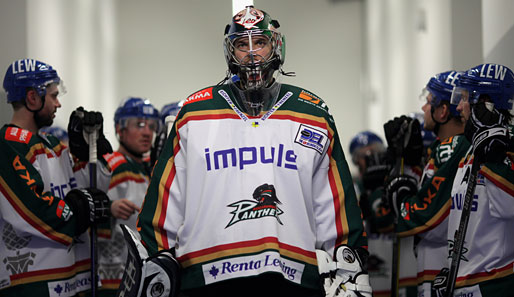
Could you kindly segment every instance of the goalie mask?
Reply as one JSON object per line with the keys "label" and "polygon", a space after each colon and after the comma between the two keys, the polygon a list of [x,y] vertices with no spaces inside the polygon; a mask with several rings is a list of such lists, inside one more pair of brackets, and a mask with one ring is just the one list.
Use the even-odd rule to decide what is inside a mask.
{"label": "goalie mask", "polygon": [[235,15],[230,24],[226,25],[224,43],[224,52],[229,71],[236,76],[232,80],[242,92],[241,96],[247,110],[250,114],[255,115],[259,113],[263,107],[269,107],[269,100],[273,100],[274,94],[270,95],[265,93],[272,93],[277,90],[271,88],[274,81],[273,75],[277,69],[278,71],[284,62],[285,56],[285,45],[284,36],[278,31],[279,25],[278,21],[272,19],[267,13],[252,6],[247,6],[246,8]]}

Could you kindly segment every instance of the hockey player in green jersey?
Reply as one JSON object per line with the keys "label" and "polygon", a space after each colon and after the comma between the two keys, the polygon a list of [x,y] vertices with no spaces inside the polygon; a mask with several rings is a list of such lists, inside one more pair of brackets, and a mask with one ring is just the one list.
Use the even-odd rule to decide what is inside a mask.
{"label": "hockey player in green jersey", "polygon": [[[225,32],[224,49],[229,70],[227,83],[204,88],[188,97],[181,108],[154,170],[138,221],[142,242],[152,257],[144,263],[156,263],[151,260],[174,253],[181,267],[181,291],[188,296],[321,296],[320,276],[328,296],[371,296],[371,289],[365,268],[367,240],[349,169],[339,140],[334,121],[324,101],[307,89],[279,83],[273,74],[280,71],[285,57],[285,39],[278,30],[279,23],[261,10],[248,6],[233,17]],[[139,281],[144,290],[152,286],[153,279]]]}
{"label": "hockey player in green jersey", "polygon": [[373,296],[378,297],[386,297],[391,296],[390,292],[391,284],[391,258],[392,242],[391,231],[392,221],[391,216],[387,213],[381,213],[384,209],[381,202],[384,180],[389,170],[385,160],[386,148],[381,138],[376,134],[371,131],[362,131],[355,135],[350,142],[349,149],[353,163],[358,169],[358,173],[353,176],[356,190],[366,226],[366,230],[368,241],[368,250],[370,254],[368,260],[368,271],[370,279],[370,283],[373,289]]}
{"label": "hockey player in green jersey", "polygon": [[[514,239],[512,235],[514,228],[514,179],[513,138],[511,122],[512,118],[511,112],[514,99],[514,73],[506,66],[495,64],[483,64],[472,68],[462,74],[452,93],[452,104],[458,104],[457,108],[465,124],[465,135],[472,145],[460,163],[456,173],[451,194],[453,202],[449,216],[448,231],[449,255],[451,259],[450,276],[455,272],[454,292],[452,296],[514,296]],[[469,213],[464,213],[463,209],[471,177],[476,176],[474,191],[470,191]],[[456,233],[461,223],[461,216],[468,219],[467,230],[457,237]],[[458,240],[463,243],[460,257],[453,258],[455,252],[454,248]],[[456,259],[460,260],[455,271],[453,264]]]}
{"label": "hockey player in green jersey", "polygon": [[[422,99],[426,101],[422,108],[424,115],[424,129],[435,132],[437,139],[429,148],[430,154],[424,168],[419,188],[416,180],[406,175],[392,176],[386,188],[386,194],[398,219],[396,231],[400,237],[415,236],[415,247],[417,262],[417,274],[418,294],[425,296],[432,296],[431,284],[439,270],[446,266],[447,245],[446,238],[448,222],[447,218],[451,204],[451,190],[454,176],[460,162],[470,145],[463,135],[464,127],[456,107],[450,104],[451,92],[461,73],[456,71],[448,71],[436,75],[429,80],[422,94]],[[393,135],[400,132],[392,128],[398,128],[402,126],[392,121],[385,125],[387,134]],[[396,122],[401,122],[402,118],[398,118]]]}
{"label": "hockey player in green jersey", "polygon": [[116,109],[114,117],[116,135],[119,141],[119,150],[103,157],[112,171],[112,175],[107,193],[112,203],[113,217],[108,228],[101,230],[99,241],[99,273],[103,284],[98,296],[115,296],[121,281],[127,256],[127,250],[119,224],[124,224],[136,232],[136,219],[144,198],[149,182],[151,170],[151,166],[147,158],[150,151],[155,134],[159,132],[161,126],[159,112],[147,99],[136,97],[129,97],[121,102],[120,106]]}
{"label": "hockey player in green jersey", "polygon": [[[90,188],[87,167],[82,167],[81,163],[71,157],[69,147],[52,135],[40,133],[40,129],[51,125],[57,109],[61,107],[59,96],[62,92],[62,82],[55,69],[45,63],[32,59],[21,59],[13,62],[8,68],[2,85],[7,93],[7,101],[14,107],[11,121],[0,129],[1,164],[0,189],[0,226],[3,239],[0,243],[0,296],[74,296],[91,287],[89,235],[86,231],[91,224],[100,222],[108,217],[110,203],[105,193],[101,190]],[[73,154],[87,162],[88,146],[76,143],[78,138],[85,144],[82,132],[84,126],[102,124],[101,113],[82,110],[73,112],[69,122],[73,128],[70,134],[70,145]],[[98,141],[98,154],[107,153],[110,147],[102,135]],[[98,179],[110,180],[110,172],[101,171]],[[99,183],[100,188],[108,182]]]}

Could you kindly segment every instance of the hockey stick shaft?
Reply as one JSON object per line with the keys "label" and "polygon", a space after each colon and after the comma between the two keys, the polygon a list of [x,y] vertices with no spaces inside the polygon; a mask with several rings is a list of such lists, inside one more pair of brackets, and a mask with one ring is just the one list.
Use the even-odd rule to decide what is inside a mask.
{"label": "hockey stick shaft", "polygon": [[[98,131],[96,127],[89,131],[87,133],[89,148],[89,163],[90,185],[91,188],[97,188],[97,147],[96,142]],[[98,288],[97,269],[97,243],[96,224],[94,221],[90,227],[91,231],[90,242],[91,266],[91,292],[92,297],[96,297]]]}
{"label": "hockey stick shaft", "polygon": [[[400,254],[400,241],[398,236],[393,229],[393,246],[392,257],[391,292],[391,297],[399,297],[399,278],[400,258],[399,260]],[[396,166],[396,171],[403,175],[404,171],[404,160],[402,156]],[[394,222],[394,226],[396,226],[399,220],[395,217]]]}
{"label": "hockey stick shaft", "polygon": [[448,281],[446,289],[446,296],[453,296],[453,294],[458,273],[459,266],[466,234],[471,211],[472,203],[476,185],[477,174],[480,168],[479,164],[477,162],[473,162],[470,175],[467,186],[465,198],[463,205],[459,226],[454,235],[454,242],[451,257],[451,262],[448,277]]}

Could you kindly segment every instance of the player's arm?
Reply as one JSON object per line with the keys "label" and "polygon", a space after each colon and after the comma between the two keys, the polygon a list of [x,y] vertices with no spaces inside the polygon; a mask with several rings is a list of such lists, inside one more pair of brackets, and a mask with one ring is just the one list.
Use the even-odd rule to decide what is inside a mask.
{"label": "player's arm", "polygon": [[[0,188],[2,217],[6,222],[16,226],[19,231],[53,240],[66,245],[72,244],[72,237],[83,233],[94,220],[101,221],[107,217],[109,211],[105,209],[108,199],[105,193],[88,189],[70,191],[63,199],[55,196],[48,192],[43,192],[44,187],[42,178],[32,164],[14,151],[12,147],[2,140],[1,167]],[[21,217],[27,224],[18,224]]]}
{"label": "player's arm", "polygon": [[319,270],[326,296],[371,296],[372,292],[366,267],[366,263],[368,255],[367,246],[361,210],[358,204],[349,169],[334,125],[330,130],[331,137],[321,165],[315,173],[313,183],[313,197],[315,197],[315,218],[317,227],[317,247],[320,249],[316,251]]}
{"label": "player's arm", "polygon": [[[186,173],[185,158],[185,145],[179,136],[177,128],[183,119],[182,115],[185,108],[182,108],[167,139],[164,147],[155,166],[151,177],[149,186],[138,217],[137,227],[142,242],[148,251],[149,256],[155,254],[161,250],[168,250],[174,247],[178,229],[183,221],[185,203],[183,195],[180,189],[185,178]],[[166,224],[167,229],[163,228]]]}
{"label": "player's arm", "polygon": [[427,231],[437,226],[448,216],[451,205],[451,192],[454,180],[460,161],[465,155],[469,147],[469,142],[462,136],[455,136],[441,142],[441,143],[434,152],[435,156],[430,162],[434,162],[436,167],[438,167],[431,178],[424,182],[422,186],[415,194],[402,197],[397,203],[400,210],[398,218],[398,224],[396,230],[400,236],[409,236]]}

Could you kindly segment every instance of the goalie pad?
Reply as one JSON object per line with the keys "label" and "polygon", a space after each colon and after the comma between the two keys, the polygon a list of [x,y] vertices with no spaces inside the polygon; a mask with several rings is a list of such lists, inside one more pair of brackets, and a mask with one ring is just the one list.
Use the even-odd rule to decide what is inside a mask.
{"label": "goalie pad", "polygon": [[128,247],[128,255],[122,280],[116,296],[119,297],[144,297],[148,296],[157,297],[173,297],[178,296],[180,281],[180,266],[169,250],[163,250],[154,255],[149,257],[145,247],[141,244],[136,235],[127,225],[120,224],[126,242]]}
{"label": "goalie pad", "polygon": [[316,249],[316,253],[319,271],[326,297],[372,297],[372,289],[369,283],[369,277],[367,273],[363,268],[363,262],[358,253],[353,249],[345,245],[337,247],[335,254],[336,262],[332,258],[326,251]]}

